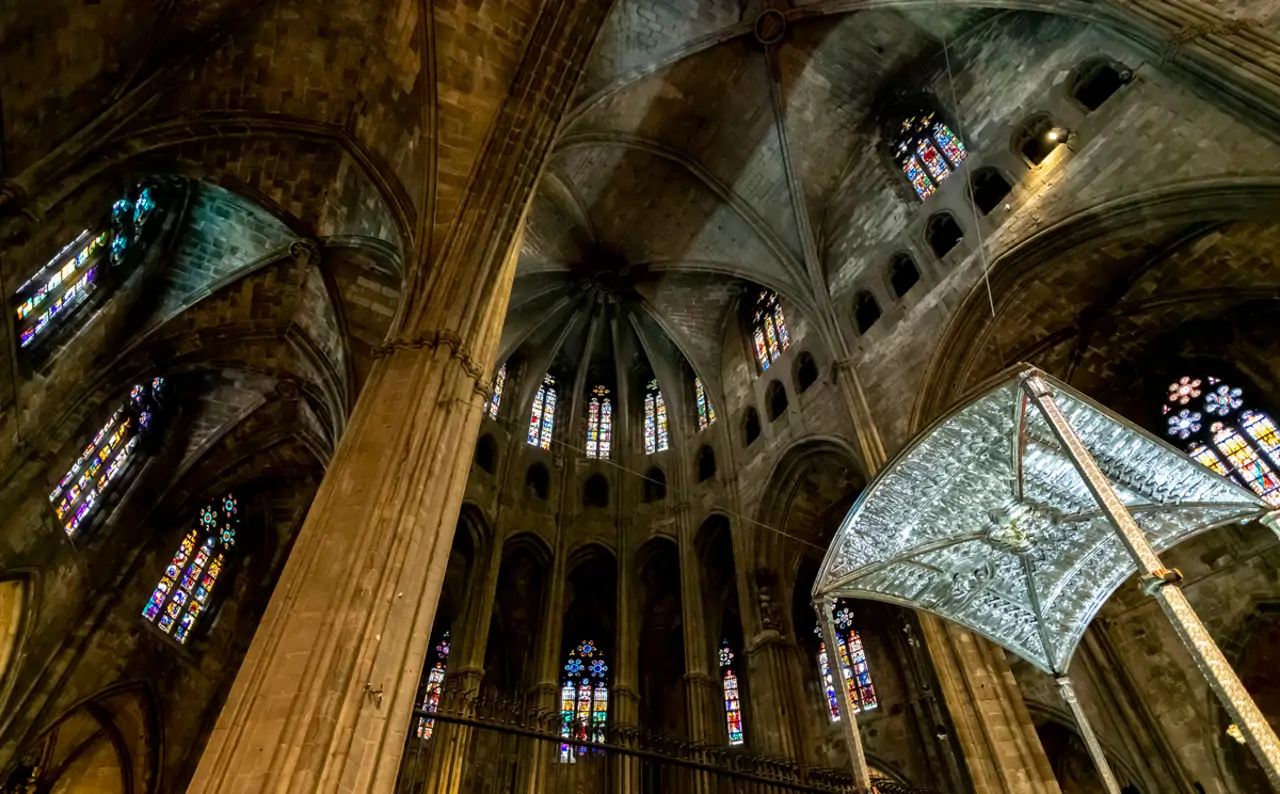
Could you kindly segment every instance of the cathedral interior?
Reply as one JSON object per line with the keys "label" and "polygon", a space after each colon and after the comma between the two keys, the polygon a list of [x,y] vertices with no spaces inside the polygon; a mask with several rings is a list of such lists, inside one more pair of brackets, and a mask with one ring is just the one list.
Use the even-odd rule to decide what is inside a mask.
{"label": "cathedral interior", "polygon": [[[331,792],[735,792],[761,764],[808,772],[760,791],[841,791],[851,758],[840,702],[853,703],[862,750],[879,792],[1089,794],[1106,790],[1053,677],[976,633],[901,604],[859,599],[837,603],[838,671],[810,595],[834,533],[878,472],[982,382],[1020,361],[1033,364],[1275,506],[1280,499],[1280,241],[1280,1],[1251,0],[14,0],[0,7],[0,277],[7,305],[0,393],[0,788],[6,793]],[[1272,791],[1267,775],[1159,608],[1131,577],[1098,609],[1070,665],[1080,704],[1123,794],[1227,794]],[[1266,718],[1280,723],[1280,538],[1258,522],[1219,526],[1161,554]]]}

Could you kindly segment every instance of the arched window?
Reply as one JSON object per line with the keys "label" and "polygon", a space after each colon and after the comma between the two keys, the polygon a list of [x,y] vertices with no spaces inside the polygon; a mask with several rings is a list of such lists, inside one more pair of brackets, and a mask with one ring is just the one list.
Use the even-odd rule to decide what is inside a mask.
{"label": "arched window", "polygon": [[937,257],[941,259],[954,248],[963,238],[963,232],[951,214],[947,213],[940,213],[931,217],[926,226],[925,236],[928,243]]}
{"label": "arched window", "polygon": [[207,609],[213,589],[227,561],[226,556],[234,546],[239,521],[237,501],[231,493],[210,502],[200,511],[197,526],[190,531],[179,547],[142,612],[143,616],[160,630],[181,644],[186,642],[200,614]]}
{"label": "arched window", "polygon": [[766,390],[766,396],[770,422],[775,421],[786,412],[788,405],[788,399],[785,387],[780,381],[774,380],[769,385]]}
{"label": "arched window", "polygon": [[16,328],[20,348],[27,349],[48,336],[52,329],[63,324],[95,290],[102,279],[101,265],[106,261],[113,267],[125,263],[129,248],[137,242],[155,211],[154,190],[150,187],[142,187],[119,199],[113,206],[108,221],[96,230],[85,229],[15,292],[13,305],[16,316]]}
{"label": "arched window", "polygon": [[988,214],[998,207],[1011,190],[1011,185],[999,171],[993,168],[988,167],[976,170],[972,176],[972,195],[975,205],[984,216]]}
{"label": "arched window", "polygon": [[935,112],[913,114],[902,121],[892,145],[894,158],[923,201],[936,192],[937,184],[946,179],[966,158],[967,152],[963,144],[947,125],[936,118]]}
{"label": "arched window", "polygon": [[854,308],[855,320],[859,333],[864,334],[878,321],[881,315],[881,311],[875,298],[869,291],[862,291],[856,295]]}
{"label": "arched window", "polygon": [[656,379],[651,379],[647,385],[644,406],[644,438],[646,455],[668,450],[668,432],[667,413],[664,400]]}
{"label": "arched window", "polygon": [[92,515],[108,491],[137,456],[135,452],[140,439],[152,426],[163,397],[164,379],[157,377],[147,384],[134,385],[125,403],[117,409],[85,448],[81,455],[48,496],[59,522],[69,537],[75,534]]}
{"label": "arched window", "polygon": [[754,407],[749,407],[744,411],[743,426],[743,432],[744,446],[749,446],[760,436],[761,430],[761,424],[759,415]]}
{"label": "arched window", "polygon": [[802,393],[812,386],[818,379],[818,369],[813,355],[807,351],[802,351],[798,356],[794,374],[798,390]]}
{"label": "arched window", "polygon": [[493,473],[496,464],[497,448],[496,443],[491,435],[485,434],[478,439],[475,452],[475,462],[484,472]]}
{"label": "arched window", "polygon": [[493,379],[491,396],[485,406],[485,412],[492,420],[497,420],[506,380],[506,364],[504,363],[499,369]]}
{"label": "arched window", "polygon": [[[600,648],[591,640],[586,640],[572,650],[564,667],[565,674],[562,684],[561,719],[561,736],[583,742],[602,743],[605,739],[608,707],[607,666]],[[560,761],[573,763],[578,755],[584,754],[588,748],[561,744]]]}
{"label": "arched window", "polygon": [[909,255],[902,253],[895,256],[890,264],[889,273],[890,284],[896,297],[900,299],[906,296],[910,289],[918,283],[920,276],[917,266]]}
{"label": "arched window", "polygon": [[[848,683],[850,700],[854,707],[855,713],[875,709],[878,705],[861,638],[857,631],[852,628],[853,618],[852,611],[846,606],[840,606],[835,613],[837,640],[844,677]],[[819,643],[818,659],[820,674],[832,721],[839,720],[839,704],[832,671],[829,664],[825,640]],[[822,638],[821,625],[816,625],[815,634]]]}
{"label": "arched window", "polygon": [[733,664],[735,656],[729,647],[728,640],[723,640],[720,652],[720,665],[723,671],[723,686],[729,742],[731,746],[743,745],[743,728],[740,695],[737,676],[734,670]]}
{"label": "arched window", "polygon": [[1198,378],[1184,376],[1170,385],[1162,409],[1166,417],[1168,435],[1181,441],[1190,456],[1206,467],[1249,488],[1270,504],[1280,507],[1280,434],[1274,421],[1264,412],[1246,407],[1243,390],[1213,376]]}
{"label": "arched window", "polygon": [[1069,95],[1089,111],[1094,111],[1123,86],[1132,80],[1132,73],[1127,69],[1119,68],[1105,58],[1090,59],[1076,68],[1067,81]]}
{"label": "arched window", "polygon": [[597,473],[585,480],[583,491],[583,506],[607,508],[609,500],[609,482],[602,474]]}
{"label": "arched window", "polygon": [[777,295],[770,290],[764,289],[758,294],[753,317],[753,338],[758,362],[763,372],[789,347],[790,339],[784,316]]}
{"label": "arched window", "polygon": [[[421,708],[430,713],[434,713],[438,710],[443,688],[450,648],[450,632],[446,630],[443,635],[440,642],[434,648],[434,663],[428,674],[426,686]],[[424,739],[431,738],[435,723],[434,719],[420,717],[417,732],[418,737]]]}
{"label": "arched window", "polygon": [[547,500],[549,492],[549,473],[546,467],[540,463],[533,463],[526,472],[526,487],[531,490],[536,497],[541,500]]}
{"label": "arched window", "polygon": [[716,470],[716,462],[714,450],[710,445],[703,445],[699,451],[698,462],[699,482],[704,482],[714,477]]}
{"label": "arched window", "polygon": [[555,416],[556,398],[555,381],[551,375],[547,374],[534,399],[531,415],[528,436],[528,444],[540,447],[545,450],[549,449],[552,436]]}
{"label": "arched window", "polygon": [[608,459],[610,454],[612,427],[612,409],[609,389],[602,385],[597,385],[592,391],[592,396],[588,405],[588,412],[586,452],[588,458]]}
{"label": "arched window", "polygon": [[716,414],[700,378],[695,377],[695,394],[698,413],[699,431],[704,430],[716,421]]}
{"label": "arched window", "polygon": [[645,473],[643,487],[643,501],[647,503],[665,499],[667,488],[665,474],[660,468],[652,467]]}
{"label": "arched window", "polygon": [[1062,133],[1055,122],[1049,115],[1042,113],[1026,119],[1020,126],[1014,141],[1014,147],[1033,167],[1041,164],[1059,145]]}

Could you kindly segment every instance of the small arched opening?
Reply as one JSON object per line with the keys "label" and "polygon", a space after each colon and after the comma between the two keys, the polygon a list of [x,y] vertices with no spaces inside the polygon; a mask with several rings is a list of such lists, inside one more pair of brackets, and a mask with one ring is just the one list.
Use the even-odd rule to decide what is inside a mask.
{"label": "small arched opening", "polygon": [[583,506],[603,508],[608,506],[609,500],[609,484],[607,478],[602,474],[597,473],[592,475],[585,481],[583,489]]}
{"label": "small arched opening", "polygon": [[744,411],[743,430],[744,447],[748,447],[761,435],[761,424],[758,411],[753,407],[749,407]]}
{"label": "small arched opening", "polygon": [[784,386],[779,380],[773,380],[766,389],[766,397],[769,413],[769,418],[771,422],[776,420],[785,414],[788,406],[788,397]]}
{"label": "small arched opening", "polygon": [[665,474],[659,467],[651,467],[645,474],[643,485],[642,499],[646,503],[662,501],[666,498],[667,488]]}
{"label": "small arched opening", "polygon": [[1123,86],[1132,80],[1132,73],[1127,69],[1119,66],[1105,58],[1096,58],[1085,62],[1076,68],[1068,78],[1067,87],[1069,96],[1089,111],[1096,110]]}
{"label": "small arched opening", "polygon": [[896,298],[901,299],[919,282],[920,273],[912,257],[904,253],[899,253],[892,259],[889,269],[889,277],[890,285]]}
{"label": "small arched opening", "polygon": [[698,456],[698,474],[699,482],[704,482],[714,477],[716,470],[716,462],[714,450],[710,445],[703,445],[699,451]]}
{"label": "small arched opening", "polygon": [[477,442],[474,459],[476,464],[484,471],[492,474],[496,467],[497,451],[497,445],[493,437],[489,434],[483,434]]}
{"label": "small arched opening", "polygon": [[931,217],[927,223],[925,235],[930,248],[938,258],[942,258],[958,245],[963,238],[964,233],[954,218],[950,213],[940,213]]}
{"label": "small arched opening", "polygon": [[996,209],[1010,192],[1012,187],[1008,180],[995,168],[987,167],[975,171],[972,177],[972,195],[975,206],[984,216],[989,214]]}
{"label": "small arched opening", "polygon": [[866,334],[881,317],[881,310],[872,292],[863,290],[856,295],[854,301],[854,313],[855,323],[860,334]]}
{"label": "small arched opening", "polygon": [[544,500],[548,499],[550,479],[549,470],[541,463],[535,463],[527,470],[525,482],[526,487],[537,499]]}
{"label": "small arched opening", "polygon": [[1041,113],[1028,118],[1020,125],[1013,142],[1014,149],[1032,166],[1040,165],[1060,144],[1061,133],[1057,124],[1048,114]]}
{"label": "small arched opening", "polygon": [[809,351],[804,351],[799,354],[796,362],[794,376],[798,390],[802,393],[808,390],[818,379],[818,369],[813,355]]}

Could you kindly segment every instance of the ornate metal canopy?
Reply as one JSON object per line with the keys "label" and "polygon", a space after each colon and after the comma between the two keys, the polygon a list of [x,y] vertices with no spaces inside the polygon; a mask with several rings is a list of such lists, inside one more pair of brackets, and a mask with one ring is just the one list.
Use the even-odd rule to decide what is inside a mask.
{"label": "ornate metal canopy", "polygon": [[966,626],[1009,649],[1051,674],[1063,673],[1090,620],[1110,595],[1136,570],[1133,559],[1049,425],[1022,387],[1022,377],[1034,372],[1056,392],[1055,401],[1157,552],[1213,527],[1262,517],[1270,508],[1250,492],[1200,466],[1185,455],[1074,390],[1026,365],[1019,365],[924,432],[881,472],[851,509],[832,542],[814,588],[814,598],[855,597],[894,602],[933,613]]}

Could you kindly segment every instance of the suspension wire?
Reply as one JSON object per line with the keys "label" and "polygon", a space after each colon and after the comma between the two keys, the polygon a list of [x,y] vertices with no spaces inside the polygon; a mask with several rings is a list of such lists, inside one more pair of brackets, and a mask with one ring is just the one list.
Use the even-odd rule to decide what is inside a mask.
{"label": "suspension wire", "polygon": [[[738,519],[743,522],[763,529],[825,553],[827,548],[723,506],[713,505],[713,509]],[[608,458],[592,458],[619,471],[646,481],[665,486],[665,483],[649,477],[645,474],[625,466]],[[550,442],[568,451],[569,455],[581,459],[586,457],[584,451],[576,445],[554,437],[554,432]],[[509,417],[505,419],[494,419],[490,420],[508,428],[508,432],[514,432],[516,425],[515,420]],[[456,400],[465,404],[464,400]]]}
{"label": "suspension wire", "polygon": [[[967,167],[964,171],[968,195],[968,201],[973,221],[973,226],[977,239],[983,279],[988,299],[992,322],[992,339],[996,346],[999,354],[1001,368],[1007,363],[1004,351],[994,327],[997,316],[989,274],[990,266],[987,256],[986,246],[979,220],[979,215],[973,191],[972,169]],[[944,23],[941,39],[944,58],[952,101],[953,114],[957,128],[957,133],[963,142],[966,138],[960,109],[960,105],[949,49],[948,33]],[[935,0],[935,6],[941,20],[943,13],[940,0]]]}

